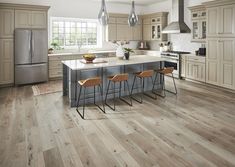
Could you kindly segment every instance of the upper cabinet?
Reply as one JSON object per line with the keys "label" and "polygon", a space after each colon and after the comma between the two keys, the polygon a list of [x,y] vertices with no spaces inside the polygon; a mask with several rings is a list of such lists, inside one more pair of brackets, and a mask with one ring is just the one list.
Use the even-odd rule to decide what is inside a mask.
{"label": "upper cabinet", "polygon": [[157,13],[148,15],[144,15],[143,18],[143,39],[146,40],[164,41],[167,41],[167,34],[162,34],[162,30],[167,26],[167,19],[168,13],[166,12],[160,12],[162,13]]}
{"label": "upper cabinet", "polygon": [[160,13],[157,13],[149,15],[139,16],[139,21],[136,26],[132,27],[131,28],[128,24],[128,15],[122,14],[110,14],[110,16],[107,34],[108,32],[108,39],[109,41],[120,40],[128,40],[126,41],[133,40],[137,40],[135,41],[144,40],[154,40],[163,41],[167,40],[167,35],[161,33],[163,28],[166,27],[167,23],[167,17],[168,13],[164,12]]}
{"label": "upper cabinet", "polygon": [[14,32],[14,9],[0,9],[0,38],[13,38]]}
{"label": "upper cabinet", "polygon": [[194,42],[206,42],[207,23],[206,19],[207,13],[205,7],[206,6],[200,5],[198,6],[191,7],[189,8],[191,11],[192,29],[192,37],[191,41]]}
{"label": "upper cabinet", "polygon": [[[210,37],[235,37],[235,6],[234,1],[227,1],[227,3],[224,2],[226,4],[221,4],[219,3],[223,3],[223,1],[219,2],[215,4],[211,3],[212,2],[204,3],[208,5],[207,8],[207,16],[208,14],[207,21],[208,27],[207,36]],[[229,4],[232,3],[234,4]]]}
{"label": "upper cabinet", "polygon": [[41,11],[23,10],[15,10],[15,27],[18,28],[47,28],[47,12],[45,11]]}

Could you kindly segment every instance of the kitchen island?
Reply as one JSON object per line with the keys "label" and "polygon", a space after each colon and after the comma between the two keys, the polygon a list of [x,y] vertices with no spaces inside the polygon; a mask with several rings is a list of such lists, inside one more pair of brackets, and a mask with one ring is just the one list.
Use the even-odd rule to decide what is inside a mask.
{"label": "kitchen island", "polygon": [[[90,64],[86,64],[79,60],[72,60],[62,61],[63,67],[63,96],[67,96],[71,107],[76,107],[76,99],[79,88],[77,81],[85,79],[92,77],[96,77],[98,76],[102,78],[102,85],[104,93],[106,92],[108,80],[107,82],[107,76],[123,73],[129,73],[129,81],[128,79],[129,86],[131,86],[134,78],[133,73],[138,72],[144,70],[155,69],[159,69],[162,65],[165,59],[157,56],[137,55],[139,56],[131,56],[129,60],[121,60],[116,57],[104,58],[100,58],[96,59],[95,63]],[[87,102],[91,101],[93,97],[93,89],[89,90],[88,88],[86,95],[88,98]],[[148,91],[152,89],[152,84],[150,79],[145,82],[146,89],[144,90]],[[140,86],[137,85],[137,88],[132,92],[135,93],[140,92]],[[125,96],[127,94],[125,86],[121,93]],[[98,95],[99,91],[96,91],[97,95],[97,100],[100,100],[101,95]],[[112,97],[110,95],[108,98]]]}

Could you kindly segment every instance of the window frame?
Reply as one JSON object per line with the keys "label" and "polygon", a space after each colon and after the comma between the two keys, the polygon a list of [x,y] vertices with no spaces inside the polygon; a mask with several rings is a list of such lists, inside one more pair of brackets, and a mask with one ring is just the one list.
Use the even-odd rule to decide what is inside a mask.
{"label": "window frame", "polygon": [[[49,34],[50,38],[50,42],[49,46],[53,41],[53,21],[57,21],[66,22],[66,21],[71,22],[81,22],[92,23],[96,23],[97,25],[97,44],[95,45],[83,45],[79,48],[85,49],[96,48],[102,48],[102,36],[103,38],[102,31],[102,27],[99,23],[98,20],[94,19],[86,19],[78,18],[62,17],[50,17],[50,32]],[[67,41],[64,41],[64,46],[59,46],[65,49],[78,49],[78,45],[66,46],[65,43]],[[64,35],[66,34],[64,28]],[[66,39],[65,37],[64,40]]]}

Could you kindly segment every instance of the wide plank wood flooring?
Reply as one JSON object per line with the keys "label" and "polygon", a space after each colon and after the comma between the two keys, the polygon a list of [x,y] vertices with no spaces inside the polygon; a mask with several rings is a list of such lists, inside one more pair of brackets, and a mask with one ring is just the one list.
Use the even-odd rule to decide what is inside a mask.
{"label": "wide plank wood flooring", "polygon": [[37,96],[33,96],[31,86],[4,88],[0,88],[0,167],[111,167],[235,167],[235,94],[220,89],[185,81],[177,81],[177,86],[179,92],[177,96],[168,93],[165,99],[159,97],[156,101],[146,97],[143,104],[134,102],[134,106],[130,107],[123,103],[118,104],[117,111],[112,111],[106,107],[107,114],[104,114],[95,107],[91,106],[87,108],[85,116],[88,120],[82,120],[74,108],[69,108],[66,98],[63,97],[61,92]]}

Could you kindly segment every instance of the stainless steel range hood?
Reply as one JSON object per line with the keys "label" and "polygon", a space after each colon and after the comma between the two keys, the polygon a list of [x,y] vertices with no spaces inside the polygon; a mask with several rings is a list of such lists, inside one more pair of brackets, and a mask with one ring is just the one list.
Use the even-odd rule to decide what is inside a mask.
{"label": "stainless steel range hood", "polygon": [[172,0],[172,19],[174,15],[175,16],[176,16],[178,20],[171,22],[168,26],[163,29],[162,33],[168,34],[185,33],[190,33],[191,31],[189,27],[185,24],[184,19],[184,0]]}

